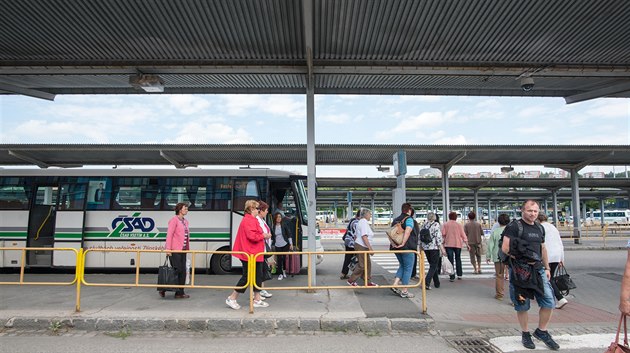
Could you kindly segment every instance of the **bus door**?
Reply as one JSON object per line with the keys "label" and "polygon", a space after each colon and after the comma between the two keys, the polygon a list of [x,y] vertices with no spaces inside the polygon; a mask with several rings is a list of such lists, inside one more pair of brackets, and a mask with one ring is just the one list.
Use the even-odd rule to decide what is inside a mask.
{"label": "bus door", "polygon": [[[256,178],[234,178],[233,181],[232,194],[231,225],[231,234],[230,249],[232,249],[239,226],[244,216],[245,201],[250,200],[260,200],[260,191]],[[231,256],[231,265],[239,267],[241,266],[240,260],[238,258]]]}
{"label": "bus door", "polygon": [[301,251],[303,247],[303,237],[301,216],[302,214],[299,199],[296,195],[297,190],[294,186],[297,180],[286,181],[270,181],[270,197],[271,201],[270,208],[271,208],[270,213],[272,217],[277,213],[282,214],[283,220],[286,224],[288,224],[291,231],[291,237],[295,246]]}
{"label": "bus door", "polygon": [[[71,184],[69,183],[60,185],[59,194],[59,200],[56,212],[56,218],[54,236],[54,248],[69,248],[80,249],[82,246],[84,223],[85,218],[86,184]],[[63,266],[72,267],[76,265],[76,253],[69,251],[56,251],[53,257],[53,266]]]}
{"label": "bus door", "polygon": [[[56,219],[56,209],[58,193],[58,186],[37,186],[31,200],[31,206],[29,214],[27,241],[27,247],[37,247],[52,248],[54,244],[54,235]],[[32,266],[52,266],[52,251],[38,250],[36,251],[29,251],[27,254],[27,265]]]}

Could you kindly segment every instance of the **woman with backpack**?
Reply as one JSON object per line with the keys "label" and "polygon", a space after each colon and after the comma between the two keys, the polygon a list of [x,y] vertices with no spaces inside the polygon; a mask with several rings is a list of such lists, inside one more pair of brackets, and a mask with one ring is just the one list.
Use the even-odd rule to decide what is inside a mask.
{"label": "woman with backpack", "polygon": [[[435,288],[439,288],[440,284],[439,275],[440,269],[439,265],[441,256],[445,255],[446,251],[443,245],[443,240],[440,225],[436,218],[436,215],[432,212],[427,213],[427,220],[420,231],[422,243],[422,248],[426,254],[429,265],[429,269],[425,278],[425,288],[428,290],[432,289],[430,285],[432,279]],[[430,237],[430,241],[425,243],[422,236],[425,232],[428,232]]]}
{"label": "woman with backpack", "polygon": [[[346,231],[342,239],[344,242],[345,251],[355,251],[354,244],[356,237],[356,225],[360,218],[360,214],[361,210],[359,209],[356,214],[354,218],[350,220]],[[344,257],[344,261],[342,267],[340,278],[341,280],[348,279],[349,266],[352,262],[354,256],[356,255],[351,253],[346,253]]]}

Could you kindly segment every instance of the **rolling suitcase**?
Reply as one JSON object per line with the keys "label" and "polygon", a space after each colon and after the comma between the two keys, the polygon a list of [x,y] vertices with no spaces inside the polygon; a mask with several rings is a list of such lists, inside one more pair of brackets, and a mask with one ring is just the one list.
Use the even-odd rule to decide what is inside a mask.
{"label": "rolling suitcase", "polygon": [[294,253],[292,252],[287,254],[285,262],[285,267],[286,273],[292,275],[299,274],[301,268],[300,265],[300,254]]}

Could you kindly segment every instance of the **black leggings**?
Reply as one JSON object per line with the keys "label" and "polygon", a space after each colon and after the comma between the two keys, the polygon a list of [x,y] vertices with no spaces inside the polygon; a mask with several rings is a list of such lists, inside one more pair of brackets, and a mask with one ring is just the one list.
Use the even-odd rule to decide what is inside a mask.
{"label": "black leggings", "polygon": [[[243,274],[239,280],[236,285],[237,287],[241,287],[245,286],[248,282],[248,261],[240,260],[242,264]],[[261,287],[262,285],[262,262],[256,262],[256,286]],[[243,293],[246,291],[247,287],[242,288],[235,288],[235,292]],[[255,287],[253,287],[254,292],[259,292],[262,290]]]}
{"label": "black leggings", "polygon": [[[276,274],[282,274],[285,269],[285,261],[286,255],[282,254],[276,254]],[[285,252],[283,253],[289,252],[289,248],[290,246],[291,245],[287,244],[286,245],[282,247],[277,247],[276,245],[276,252]]]}

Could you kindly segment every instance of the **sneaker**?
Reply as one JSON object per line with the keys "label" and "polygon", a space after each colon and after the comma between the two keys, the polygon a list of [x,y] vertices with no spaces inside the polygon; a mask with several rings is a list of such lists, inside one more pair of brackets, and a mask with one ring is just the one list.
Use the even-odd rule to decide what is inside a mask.
{"label": "sneaker", "polygon": [[525,348],[531,349],[535,349],[535,345],[532,339],[530,332],[522,332],[522,343]]}
{"label": "sneaker", "polygon": [[449,278],[449,282],[453,282],[456,280],[453,278]]}
{"label": "sneaker", "polygon": [[392,288],[394,287],[390,288],[393,293],[399,296],[400,296],[401,291],[399,290],[401,289],[396,288]]}
{"label": "sneaker", "polygon": [[563,299],[558,300],[556,304],[556,309],[562,309],[568,302],[569,301],[565,298],[561,298]]}
{"label": "sneaker", "polygon": [[355,282],[351,282],[350,280],[348,280],[346,281],[349,286],[357,287],[359,285]]}
{"label": "sneaker", "polygon": [[371,287],[378,287],[379,285],[373,282],[370,281],[366,283],[366,286]]}
{"label": "sneaker", "polygon": [[403,298],[414,298],[415,296],[414,294],[407,291],[408,292],[402,292],[401,290],[400,296]]}
{"label": "sneaker", "polygon": [[225,302],[229,307],[235,310],[236,310],[240,309],[240,305],[238,304],[236,300],[228,298],[227,298]]}
{"label": "sneaker", "polygon": [[431,290],[432,288],[432,287],[427,285],[426,287],[425,285],[425,289],[427,290]]}
{"label": "sneaker", "polygon": [[347,279],[350,277],[346,274],[341,274],[340,277],[341,280],[346,279]]}
{"label": "sneaker", "polygon": [[458,280],[462,280],[462,277],[457,277]]}
{"label": "sneaker", "polygon": [[262,308],[263,307],[269,307],[269,304],[261,300],[259,301],[254,301],[253,304],[254,307]]}
{"label": "sneaker", "polygon": [[265,290],[261,290],[260,295],[265,298],[269,298],[273,296],[273,295]]}
{"label": "sneaker", "polygon": [[536,338],[544,342],[547,347],[552,350],[558,350],[560,347],[553,339],[550,334],[546,331],[542,331],[538,328],[534,331],[533,336]]}
{"label": "sneaker", "polygon": [[284,277],[281,273],[278,277],[278,280],[283,280]]}

